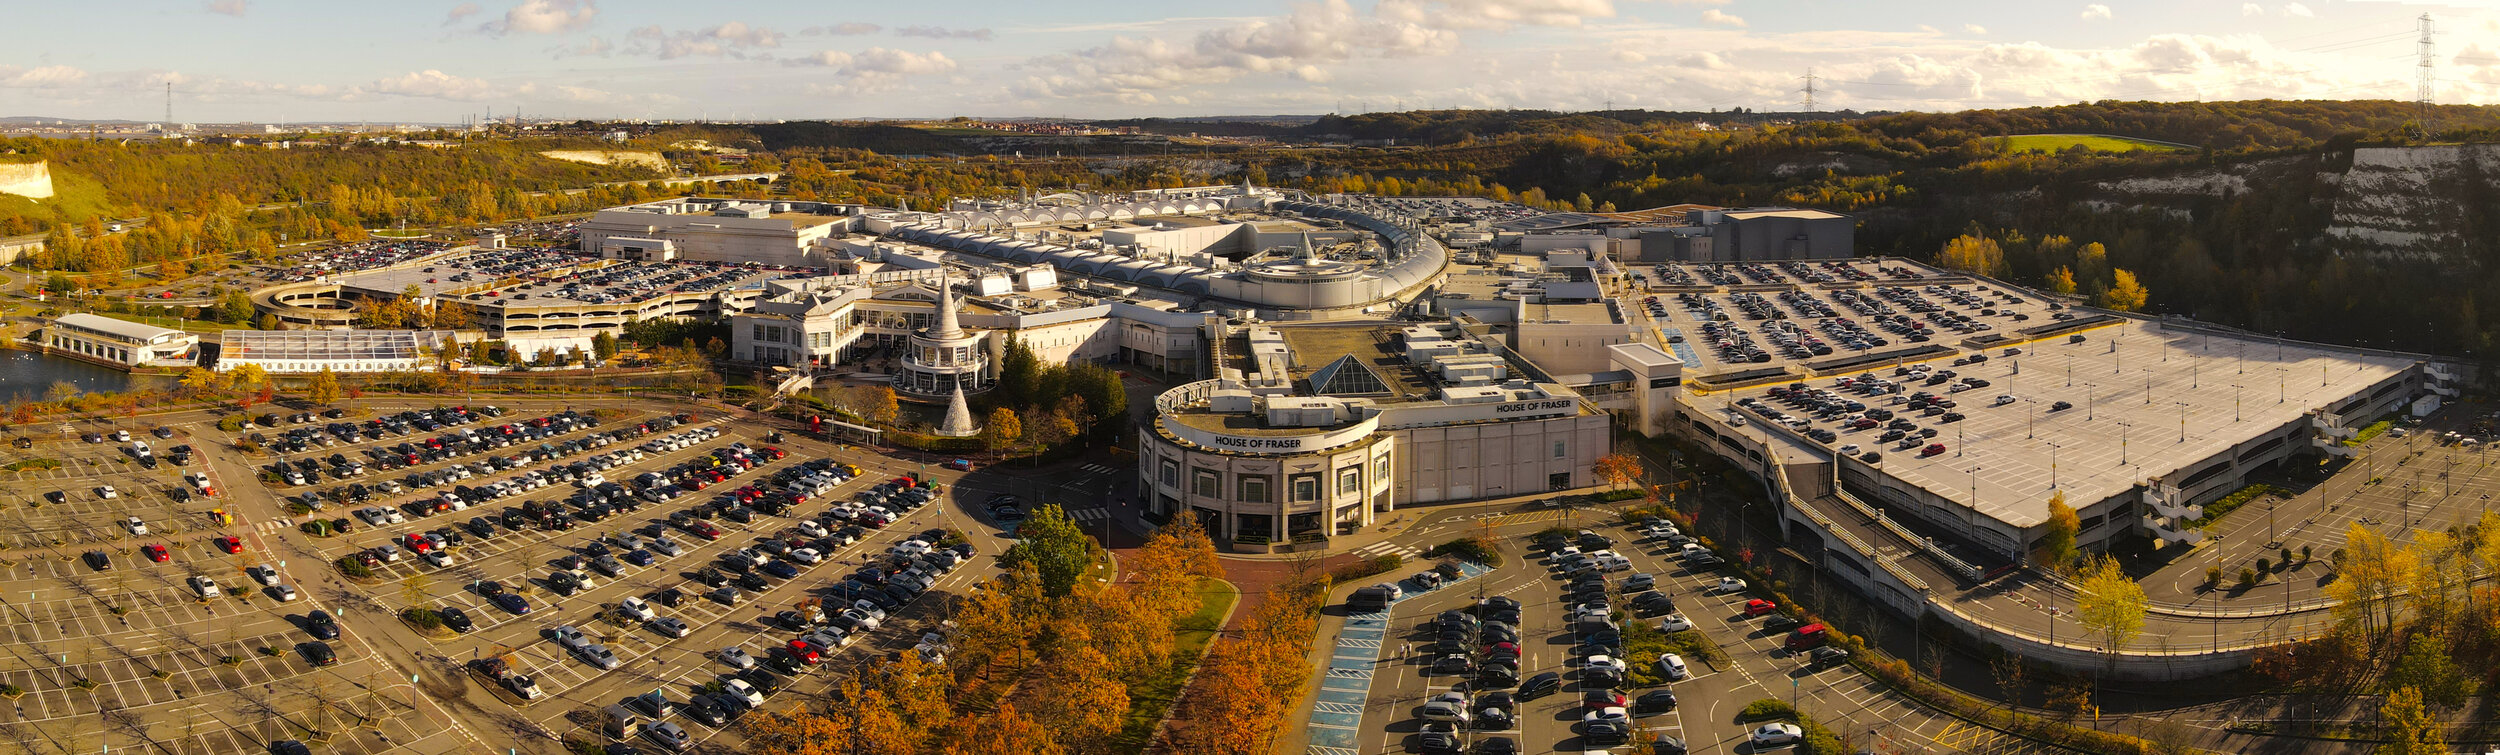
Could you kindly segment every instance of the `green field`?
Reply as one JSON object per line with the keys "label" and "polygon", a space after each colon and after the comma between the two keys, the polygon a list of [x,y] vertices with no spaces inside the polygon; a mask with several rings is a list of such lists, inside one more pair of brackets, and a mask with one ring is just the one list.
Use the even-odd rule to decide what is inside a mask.
{"label": "green field", "polygon": [[2034,134],[2002,137],[2008,152],[2042,151],[2055,152],[2079,145],[2093,151],[2116,152],[2145,151],[2167,152],[2182,150],[2181,146],[2122,137],[2084,134]]}

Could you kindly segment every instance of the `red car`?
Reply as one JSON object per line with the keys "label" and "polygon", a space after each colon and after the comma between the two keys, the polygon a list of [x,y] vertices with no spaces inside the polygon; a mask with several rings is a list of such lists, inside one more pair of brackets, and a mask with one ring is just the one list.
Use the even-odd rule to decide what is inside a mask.
{"label": "red car", "polygon": [[1744,616],[1748,618],[1757,617],[1775,612],[1778,608],[1774,602],[1763,599],[1750,599],[1746,604],[1744,610]]}
{"label": "red car", "polygon": [[404,538],[404,545],[413,552],[422,553],[429,551],[432,545],[430,541],[418,533],[409,533]]}
{"label": "red car", "polygon": [[230,554],[239,554],[244,552],[244,546],[238,537],[227,536],[215,539],[213,544]]}
{"label": "red car", "polygon": [[1947,449],[1944,444],[1931,444],[1924,449],[1921,453],[1921,457],[1931,457],[1943,454]]}
{"label": "red car", "polygon": [[149,560],[162,563],[169,561],[169,553],[163,545],[151,544],[142,547],[142,552]]}

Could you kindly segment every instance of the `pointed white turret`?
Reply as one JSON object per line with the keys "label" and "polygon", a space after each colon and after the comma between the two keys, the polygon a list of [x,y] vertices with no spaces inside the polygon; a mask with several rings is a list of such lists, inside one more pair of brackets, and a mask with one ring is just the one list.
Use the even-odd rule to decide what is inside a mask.
{"label": "pointed white turret", "polygon": [[952,394],[947,412],[941,424],[935,431],[936,435],[946,437],[969,437],[979,433],[979,428],[975,425],[963,391],[958,387]]}
{"label": "pointed white turret", "polygon": [[951,291],[951,279],[948,271],[942,270],[940,282],[938,286],[939,308],[936,324],[930,332],[930,338],[937,340],[948,340],[961,338],[964,334],[960,326],[954,297]]}

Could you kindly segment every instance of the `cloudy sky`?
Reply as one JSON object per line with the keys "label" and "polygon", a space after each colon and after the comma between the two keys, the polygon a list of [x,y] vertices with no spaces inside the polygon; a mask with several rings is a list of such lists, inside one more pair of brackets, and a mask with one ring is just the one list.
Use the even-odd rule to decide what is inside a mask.
{"label": "cloudy sky", "polygon": [[11,10],[20,32],[0,54],[0,115],[160,120],[169,80],[180,121],[458,121],[475,114],[611,118],[779,119],[953,116],[1105,117],[1344,112],[1438,107],[1794,109],[1808,68],[1820,76],[1818,103],[1825,109],[1944,110],[2118,99],[2414,98],[2416,17],[2429,12],[2438,24],[2437,100],[2447,103],[2500,101],[2500,0],[2421,3],[2386,0],[2098,0],[1309,0],[1305,1],[1031,0],[653,2],[645,0],[112,0],[109,14],[82,3],[29,3]]}

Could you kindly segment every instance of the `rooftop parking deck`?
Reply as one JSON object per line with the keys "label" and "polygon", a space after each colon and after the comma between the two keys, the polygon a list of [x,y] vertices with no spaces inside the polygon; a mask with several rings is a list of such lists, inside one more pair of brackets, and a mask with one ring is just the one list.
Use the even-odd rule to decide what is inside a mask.
{"label": "rooftop parking deck", "polygon": [[[1897,413],[1892,421],[1908,423],[1900,439],[1882,440],[1894,427],[1847,428],[1848,410],[1814,421],[1814,400],[1779,399],[1792,382],[1688,397],[1687,402],[1715,411],[1738,411],[1742,399],[1802,422],[1801,431],[1828,431],[1827,450],[1881,454],[1877,466],[1886,474],[1952,501],[1976,501],[1979,512],[2019,527],[2045,521],[2047,499],[2058,489],[2080,507],[2207,459],[2395,377],[2416,363],[2409,357],[2166,328],[2156,321],[2124,320],[2073,335],[1991,347],[1986,362],[1957,364],[1972,352],[1801,381],[1831,397]],[[1924,391],[1955,403],[1914,412],[1910,397]],[[1761,412],[1745,410],[1749,433],[1770,433],[1754,424],[1772,420]],[[1925,380],[1899,372],[1921,365],[1931,368]]]}

